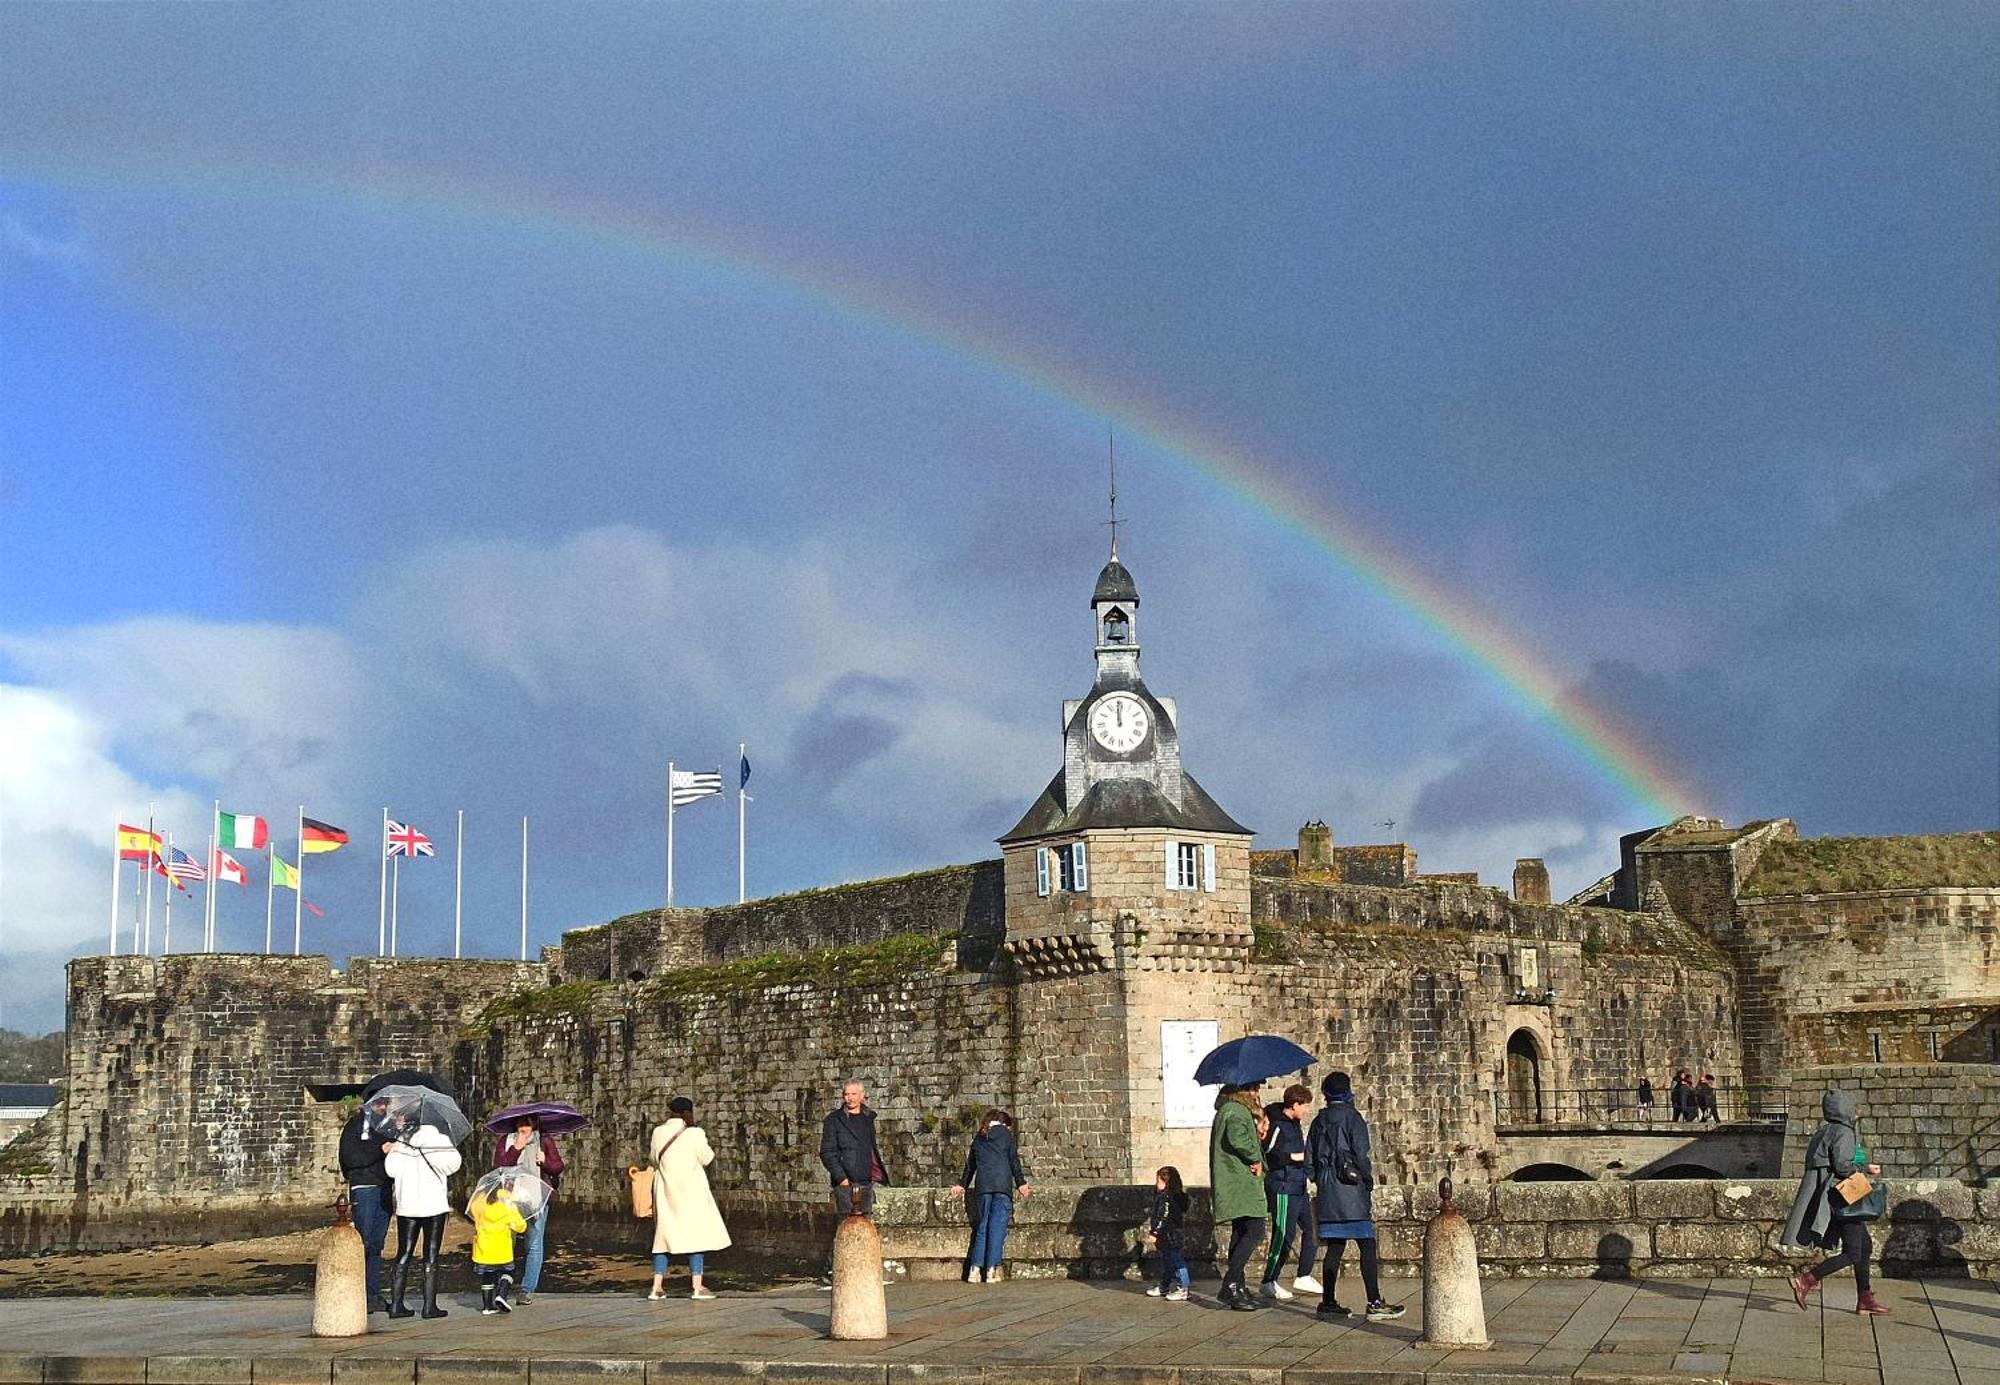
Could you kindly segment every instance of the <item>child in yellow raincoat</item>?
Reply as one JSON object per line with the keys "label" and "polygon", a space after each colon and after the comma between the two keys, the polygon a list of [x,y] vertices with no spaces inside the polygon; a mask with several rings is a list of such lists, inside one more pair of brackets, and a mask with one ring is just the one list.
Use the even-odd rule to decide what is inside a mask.
{"label": "child in yellow raincoat", "polygon": [[503,1189],[495,1188],[484,1194],[475,1196],[467,1210],[474,1226],[472,1258],[479,1279],[483,1316],[513,1309],[508,1297],[513,1285],[514,1261],[514,1235],[527,1233],[527,1222]]}

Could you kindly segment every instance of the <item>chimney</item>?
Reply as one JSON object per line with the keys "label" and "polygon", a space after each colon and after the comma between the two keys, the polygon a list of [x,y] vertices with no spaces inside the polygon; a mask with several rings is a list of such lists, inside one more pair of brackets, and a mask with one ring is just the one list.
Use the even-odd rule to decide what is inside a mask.
{"label": "chimney", "polygon": [[1513,897],[1517,902],[1535,904],[1547,904],[1551,902],[1550,879],[1543,860],[1539,858],[1518,858],[1513,873]]}
{"label": "chimney", "polygon": [[1300,873],[1322,873],[1332,871],[1334,862],[1333,854],[1334,840],[1330,828],[1322,821],[1312,820],[1302,826],[1298,834],[1297,868]]}

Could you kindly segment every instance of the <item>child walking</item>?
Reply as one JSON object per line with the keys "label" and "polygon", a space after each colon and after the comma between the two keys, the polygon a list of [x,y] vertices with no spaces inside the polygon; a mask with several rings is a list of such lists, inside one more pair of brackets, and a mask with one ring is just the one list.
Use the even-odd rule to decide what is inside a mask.
{"label": "child walking", "polygon": [[513,1311],[509,1296],[513,1286],[515,1236],[526,1234],[528,1226],[520,1211],[501,1188],[494,1187],[482,1194],[476,1194],[467,1210],[474,1226],[472,1257],[480,1286],[482,1316]]}
{"label": "child walking", "polygon": [[1146,1244],[1158,1247],[1161,1263],[1161,1278],[1157,1285],[1147,1290],[1148,1296],[1161,1297],[1171,1301],[1187,1301],[1190,1278],[1185,1252],[1185,1224],[1189,1203],[1181,1175],[1175,1166],[1163,1166],[1156,1173],[1156,1190],[1150,1213]]}

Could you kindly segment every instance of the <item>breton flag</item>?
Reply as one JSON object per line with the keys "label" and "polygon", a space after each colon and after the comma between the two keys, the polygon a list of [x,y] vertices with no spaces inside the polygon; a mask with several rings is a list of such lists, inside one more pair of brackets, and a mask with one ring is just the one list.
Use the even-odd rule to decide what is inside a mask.
{"label": "breton flag", "polygon": [[247,875],[243,865],[218,847],[215,852],[211,864],[212,879],[217,883],[235,883],[241,886],[247,886]]}
{"label": "breton flag", "polygon": [[387,856],[434,857],[435,847],[431,840],[412,825],[400,823],[390,818],[387,822]]}
{"label": "breton flag", "polygon": [[670,788],[672,805],[677,808],[707,796],[723,794],[723,780],[720,771],[706,772],[676,770],[672,772]]}
{"label": "breton flag", "polygon": [[311,818],[301,818],[301,851],[307,855],[334,851],[347,844],[350,838],[345,830]]}
{"label": "breton flag", "polygon": [[739,792],[747,788],[747,784],[751,776],[751,765],[747,758],[747,753],[740,753],[739,780]]}
{"label": "breton flag", "polygon": [[220,812],[217,816],[217,844],[219,848],[262,849],[268,844],[268,822],[259,816]]}
{"label": "breton flag", "polygon": [[201,863],[192,858],[179,848],[172,848],[163,872],[171,879],[201,881],[208,877]]}
{"label": "breton flag", "polygon": [[123,860],[145,861],[160,855],[162,847],[162,839],[158,833],[120,823],[117,830],[118,852],[119,858]]}

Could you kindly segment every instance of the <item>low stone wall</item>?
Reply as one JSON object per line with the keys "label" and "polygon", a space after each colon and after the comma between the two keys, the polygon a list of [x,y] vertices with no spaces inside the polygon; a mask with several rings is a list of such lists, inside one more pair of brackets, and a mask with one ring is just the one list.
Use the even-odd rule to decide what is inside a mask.
{"label": "low stone wall", "polygon": [[[1704,1181],[1478,1184],[1457,1190],[1457,1203],[1474,1227],[1484,1273],[1492,1277],[1688,1277],[1792,1274],[1822,1253],[1781,1250],[1776,1242],[1795,1190],[1793,1180]],[[1007,1245],[1010,1272],[1018,1276],[1130,1277],[1151,1271],[1141,1251],[1150,1188],[1048,1184],[1018,1203]],[[1990,1276],[2000,1270],[2000,1188],[1976,1190],[1948,1180],[1893,1185],[1890,1215],[1874,1225],[1876,1260],[1885,1275]],[[888,1256],[911,1278],[950,1278],[960,1273],[969,1235],[964,1205],[943,1190],[883,1189],[875,1209]],[[1425,1225],[1439,1208],[1435,1189],[1380,1188],[1374,1206],[1382,1260],[1388,1273],[1417,1274]],[[1218,1251],[1208,1221],[1207,1189],[1192,1189],[1190,1263],[1215,1274]]]}

